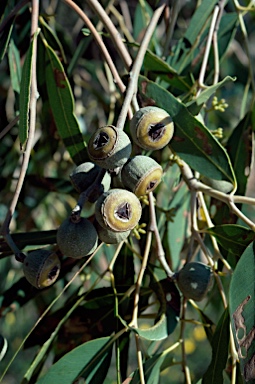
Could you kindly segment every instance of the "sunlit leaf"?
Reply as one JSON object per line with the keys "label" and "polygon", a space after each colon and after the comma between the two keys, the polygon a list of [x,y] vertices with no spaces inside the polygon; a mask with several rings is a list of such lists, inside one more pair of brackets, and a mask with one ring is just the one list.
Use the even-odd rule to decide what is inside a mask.
{"label": "sunlit leaf", "polygon": [[169,92],[155,83],[140,75],[139,82],[139,88],[142,96],[149,99],[151,103],[166,110],[171,116],[175,124],[175,131],[174,136],[171,142],[171,146],[175,152],[195,170],[208,177],[218,180],[228,180],[235,185],[235,178],[232,167],[227,152],[204,125],[194,117],[182,103]]}
{"label": "sunlit leaf", "polygon": [[19,52],[12,38],[9,45],[8,56],[10,69],[10,73],[12,85],[13,90],[17,92],[18,94],[20,91],[21,71],[20,61],[20,57]]}

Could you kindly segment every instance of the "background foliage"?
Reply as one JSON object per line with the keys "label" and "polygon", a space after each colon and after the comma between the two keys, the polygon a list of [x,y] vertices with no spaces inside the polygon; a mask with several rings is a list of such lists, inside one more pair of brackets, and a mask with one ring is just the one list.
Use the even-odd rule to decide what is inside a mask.
{"label": "background foliage", "polygon": [[[254,121],[254,1],[221,0],[181,1],[103,1],[91,0],[74,2],[70,0],[28,1],[2,0],[0,6],[0,116],[0,170],[0,220],[2,227],[0,242],[0,302],[1,356],[0,369],[3,383],[108,383],[232,383],[255,382],[252,366],[255,350],[254,335],[254,203],[253,139]],[[90,260],[75,260],[60,254],[62,266],[60,276],[54,285],[41,291],[34,288],[24,278],[18,254],[43,247],[58,251],[56,244],[56,230],[73,209],[78,197],[69,180],[69,175],[76,165],[87,160],[86,142],[96,129],[107,124],[113,124],[129,133],[129,120],[136,109],[147,105],[156,105],[168,111],[175,124],[175,133],[170,145],[162,150],[148,153],[133,145],[133,154],[143,153],[156,159],[164,168],[164,178],[152,197],[143,199],[143,212],[140,224],[125,242],[115,245],[101,244]],[[169,276],[169,269],[177,273],[190,260],[208,263],[213,271],[213,286],[204,299],[197,303],[184,297]],[[85,204],[84,216],[93,218],[94,204]],[[162,243],[164,254],[159,252]]]}

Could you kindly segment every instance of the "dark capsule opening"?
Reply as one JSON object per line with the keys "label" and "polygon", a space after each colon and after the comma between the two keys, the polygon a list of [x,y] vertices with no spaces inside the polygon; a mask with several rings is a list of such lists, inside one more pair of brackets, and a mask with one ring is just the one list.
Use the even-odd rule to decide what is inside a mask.
{"label": "dark capsule opening", "polygon": [[146,192],[147,191],[148,192],[152,190],[155,186],[157,182],[158,181],[153,180],[155,181],[151,181],[147,186]]}
{"label": "dark capsule opening", "polygon": [[58,266],[54,266],[51,270],[48,275],[48,279],[53,280],[54,280],[55,276],[58,274],[59,268]]}
{"label": "dark capsule opening", "polygon": [[119,205],[117,209],[115,211],[115,216],[119,219],[126,222],[130,220],[131,216],[131,205],[128,203],[124,203],[120,205]]}
{"label": "dark capsule opening", "polygon": [[165,130],[165,125],[161,123],[156,123],[158,124],[152,124],[150,125],[148,133],[150,138],[153,140],[151,141],[159,141],[164,134]]}
{"label": "dark capsule opening", "polygon": [[96,136],[93,142],[93,145],[94,149],[100,149],[109,143],[109,137],[107,133],[102,131]]}

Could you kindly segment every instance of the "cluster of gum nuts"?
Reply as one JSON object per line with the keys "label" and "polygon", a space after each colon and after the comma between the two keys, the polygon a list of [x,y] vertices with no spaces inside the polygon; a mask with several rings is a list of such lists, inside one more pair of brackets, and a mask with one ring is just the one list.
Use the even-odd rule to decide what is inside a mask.
{"label": "cluster of gum nuts", "polygon": [[[87,149],[90,160],[77,166],[70,176],[71,181],[80,196],[85,195],[88,202],[95,203],[95,218],[93,222],[86,218],[73,214],[62,222],[57,231],[57,244],[61,252],[65,256],[78,259],[90,255],[96,250],[99,240],[108,244],[116,244],[126,239],[139,222],[142,212],[142,208],[139,198],[154,190],[160,182],[163,174],[162,166],[149,156],[138,155],[131,158],[132,146],[130,138],[124,131],[109,124],[96,130],[89,140]],[[170,142],[174,131],[174,125],[170,116],[165,110],[152,106],[139,109],[134,115],[130,122],[130,132],[133,142],[143,149],[151,151],[163,148]],[[60,261],[57,253],[44,249],[40,249],[29,253],[24,260],[23,269],[25,276],[30,283],[37,288],[44,288],[54,283],[60,273]],[[102,170],[105,170],[101,179]]]}
{"label": "cluster of gum nuts", "polygon": [[[78,214],[74,209],[72,215],[63,221],[57,231],[57,245],[64,256],[79,259],[92,254],[96,249],[99,241],[109,244],[116,244],[126,239],[139,222],[142,212],[142,208],[139,198],[153,191],[160,183],[163,173],[162,166],[149,156],[139,155],[131,157],[132,145],[129,137],[124,131],[110,125],[99,128],[92,136],[89,141],[87,150],[91,162],[85,162],[76,167],[70,176],[73,186],[80,195],[79,201],[85,200],[95,204],[95,213],[93,222],[86,218],[80,216],[81,207],[77,204]],[[170,116],[165,110],[152,106],[139,109],[134,115],[130,122],[130,132],[133,142],[143,149],[150,151],[161,149],[169,143],[173,135],[174,125]],[[43,288],[55,283],[60,271],[60,260],[56,253],[45,249],[29,252],[23,263],[23,271],[28,281],[37,288]],[[211,285],[211,268],[202,263],[196,262],[189,262],[174,276],[179,288],[186,297],[199,301],[204,297]]]}

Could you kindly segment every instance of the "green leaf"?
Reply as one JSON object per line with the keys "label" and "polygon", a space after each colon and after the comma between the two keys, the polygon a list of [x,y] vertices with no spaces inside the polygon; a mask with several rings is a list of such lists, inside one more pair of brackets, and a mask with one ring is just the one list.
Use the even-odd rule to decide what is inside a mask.
{"label": "green leaf", "polygon": [[9,61],[9,62],[11,81],[13,90],[19,93],[20,91],[21,74],[20,57],[19,52],[12,38],[9,45],[8,57]]}
{"label": "green leaf", "polygon": [[253,241],[246,249],[238,262],[232,277],[229,290],[229,303],[231,323],[240,365],[241,370],[245,381],[249,381],[250,384],[255,382],[254,366],[255,346],[254,334],[255,314],[255,251],[254,247],[255,243]]}
{"label": "green leaf", "polygon": [[210,364],[206,372],[203,377],[202,383],[205,384],[215,384],[215,383],[219,384],[223,383],[223,372],[226,366],[227,361],[228,357],[229,333],[229,316],[228,309],[226,309],[223,314],[219,321],[212,339],[212,359]]}
{"label": "green leaf", "polygon": [[195,100],[193,100],[186,105],[189,111],[193,115],[197,115],[200,111],[203,106],[208,100],[216,91],[218,89],[223,86],[226,82],[231,81],[235,81],[236,79],[229,76],[227,76],[221,81],[214,85],[208,87],[202,92],[200,94]]}
{"label": "green leaf", "polygon": [[169,221],[167,224],[167,232],[168,244],[170,251],[173,269],[175,270],[178,266],[180,262],[180,254],[187,235],[188,219],[186,214],[189,210],[190,198],[190,194],[186,185],[183,185],[175,194],[168,209],[174,209],[175,214],[173,218],[173,222]]}
{"label": "green leaf", "polygon": [[22,70],[21,82],[20,87],[20,107],[19,130],[19,140],[22,147],[26,142],[28,137],[29,123],[29,116],[30,94],[31,82],[32,68],[32,64],[33,54],[35,54],[34,49],[34,38],[33,38],[28,49],[25,60]]}
{"label": "green leaf", "polygon": [[90,341],[89,341],[77,347],[70,352],[65,355],[59,360],[54,364],[52,365],[48,371],[42,378],[37,381],[38,384],[46,384],[50,383],[59,384],[70,384],[80,376],[85,371],[89,374],[91,367],[95,368],[95,365],[100,364],[105,359],[108,354],[111,347],[111,337],[105,337]]}
{"label": "green leaf", "polygon": [[0,35],[0,61],[2,61],[6,53],[8,46],[12,33],[14,22],[14,17],[12,17],[8,22],[7,24]]}
{"label": "green leaf", "polygon": [[63,141],[73,160],[77,165],[88,160],[86,145],[83,139],[77,119],[74,113],[74,100],[71,88],[63,67],[57,56],[51,47],[43,40],[46,50],[46,81],[49,100],[54,118],[59,134]]}
{"label": "green leaf", "polygon": [[185,33],[184,38],[188,40],[189,41],[191,45],[193,45],[197,39],[199,34],[200,34],[203,27],[208,21],[208,18],[212,12],[215,6],[215,4],[219,1],[215,0],[203,0],[200,4],[200,5],[196,10],[191,20]]}
{"label": "green leaf", "polygon": [[226,147],[234,169],[237,181],[237,189],[236,193],[240,195],[244,194],[246,190],[246,186],[249,174],[251,169],[252,151],[252,129],[251,112],[248,112],[244,118],[240,121],[233,131],[231,135],[228,140]]}
{"label": "green leaf", "polygon": [[255,239],[255,235],[254,231],[250,230],[245,227],[237,225],[231,224],[222,224],[224,225],[219,225],[203,230],[203,232],[207,233],[214,236],[217,240],[220,245],[229,252],[230,252],[240,257],[240,256],[244,251],[247,246]]}
{"label": "green leaf", "polygon": [[50,27],[42,16],[39,16],[39,19],[40,25],[42,28],[43,34],[48,43],[55,51],[59,51],[62,59],[63,59],[64,62],[66,62],[66,59],[64,50],[62,45],[55,31]]}
{"label": "green leaf", "polygon": [[[146,360],[147,361],[143,364],[143,368],[144,376],[146,384],[154,384],[159,383],[159,378],[161,365],[162,365],[166,357],[166,353],[164,351],[163,353],[157,354],[153,356]],[[139,384],[141,383],[140,378],[139,371],[137,370],[134,375],[131,381],[131,384]]]}
{"label": "green leaf", "polygon": [[133,36],[136,41],[140,34],[144,29],[145,29],[148,23],[148,22],[152,16],[153,12],[151,8],[147,2],[143,1],[138,3],[135,10],[134,20],[133,27]]}
{"label": "green leaf", "polygon": [[175,133],[171,143],[171,148],[185,161],[195,170],[208,177],[218,180],[227,180],[235,185],[235,178],[230,160],[226,151],[205,126],[193,116],[183,104],[169,92],[155,83],[140,75],[139,80],[139,88],[141,93],[145,98],[149,98],[150,102],[166,110],[171,116],[175,124]]}

